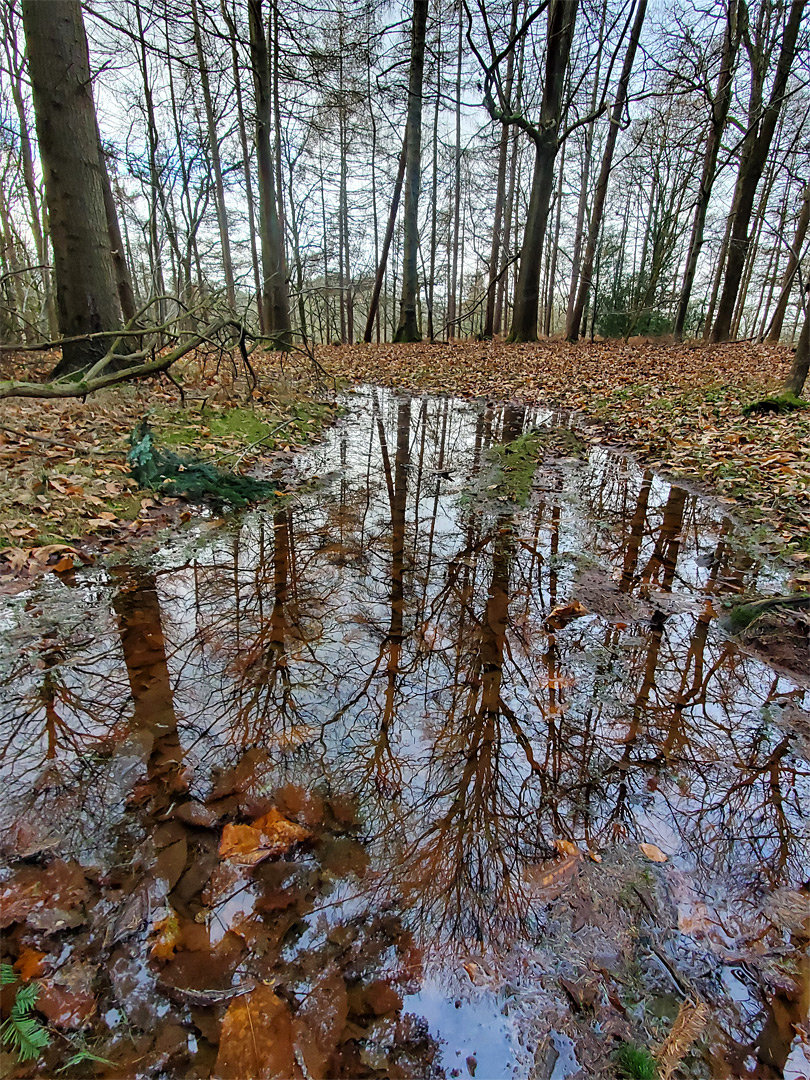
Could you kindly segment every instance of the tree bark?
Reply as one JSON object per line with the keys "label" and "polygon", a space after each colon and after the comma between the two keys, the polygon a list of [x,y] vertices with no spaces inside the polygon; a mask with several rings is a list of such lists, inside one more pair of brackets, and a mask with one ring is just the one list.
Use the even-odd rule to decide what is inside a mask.
{"label": "tree bark", "polygon": [[785,392],[800,396],[803,391],[810,367],[810,314],[806,313],[803,327],[792,362],[791,370],[784,387]]}
{"label": "tree bark", "polygon": [[[726,261],[724,282],[711,339],[715,342],[727,340],[730,334],[732,318],[745,263],[749,242],[748,230],[757,187],[766,163],[795,55],[798,35],[807,0],[793,0],[784,30],[773,84],[767,105],[763,110],[761,106],[761,81],[765,75],[764,71],[754,75],[748,122],[749,126],[744,141],[731,213],[732,225]],[[754,63],[760,63],[758,48]]]}
{"label": "tree bark", "polygon": [[115,275],[116,285],[122,314],[125,321],[130,322],[136,317],[136,302],[130,272],[125,253],[124,243],[120,228],[118,215],[106,162],[106,157],[100,138],[100,133],[97,129],[100,174],[101,175],[108,234]]}
{"label": "tree bark", "polygon": [[254,202],[249,149],[242,93],[241,76],[237,46],[236,25],[226,6],[226,0],[220,0],[221,10],[228,27],[237,110],[237,119],[242,155],[247,207],[247,215],[255,293],[260,327],[264,333],[264,314],[263,310],[260,269],[256,234]]}
{"label": "tree bark", "polygon": [[398,162],[398,170],[391,201],[388,220],[377,270],[364,333],[364,341],[368,344],[371,340],[374,322],[379,306],[379,302],[386,271],[388,257],[394,233],[397,215],[405,174],[408,144],[407,130]]}
{"label": "tree bark", "polygon": [[593,117],[585,129],[580,192],[578,202],[572,257],[571,275],[566,310],[566,325],[571,318],[577,294],[588,200],[590,193],[590,179],[593,156],[593,147],[599,89],[604,42],[604,33],[607,14],[607,0],[603,0],[601,14],[595,69],[590,101],[590,109]]}
{"label": "tree bark", "polygon": [[535,160],[529,204],[523,239],[511,330],[507,340],[511,342],[537,341],[540,270],[554,178],[554,165],[558,148],[563,90],[579,0],[551,0],[548,11],[546,70],[539,124],[529,132],[535,147]]}
{"label": "tree bark", "polygon": [[209,149],[215,184],[215,206],[220,240],[223,269],[225,278],[226,298],[229,310],[234,312],[236,308],[235,285],[229,234],[229,229],[218,137],[207,62],[203,48],[202,35],[198,15],[197,0],[191,0],[191,9],[194,39],[206,115]]}
{"label": "tree bark", "polygon": [[274,338],[278,348],[289,348],[291,330],[283,235],[279,218],[271,138],[273,131],[272,92],[267,38],[265,32],[262,9],[262,0],[248,0],[250,36],[250,48],[256,104],[256,137],[260,207],[260,238],[262,258],[262,302],[264,314],[265,333]]}
{"label": "tree bark", "polygon": [[455,134],[452,215],[452,234],[450,250],[450,276],[448,292],[447,313],[448,337],[453,338],[457,336],[457,312],[459,245],[461,206],[461,80],[463,49],[463,6],[459,3],[458,14],[458,41],[456,61],[455,100]]}
{"label": "tree bark", "polygon": [[780,294],[766,340],[770,342],[779,342],[793,284],[801,256],[803,246],[810,222],[810,183],[804,189],[802,204],[787,264],[782,282]]}
{"label": "tree bark", "polygon": [[[117,329],[122,324],[105,212],[96,121],[86,39],[79,0],[23,0],[22,9],[41,158],[45,181],[56,281],[59,330],[67,338]],[[66,343],[54,374],[59,375],[81,371],[105,354],[110,341],[99,339]]]}
{"label": "tree bark", "polygon": [[739,40],[737,0],[729,0],[722,58],[715,95],[712,104],[710,127],[706,144],[702,171],[684,275],[675,318],[673,332],[675,341],[682,341],[699,256],[703,245],[706,215],[716,174],[717,160],[732,98],[733,76]]}
{"label": "tree bark", "polygon": [[591,286],[597,242],[602,220],[616,142],[626,101],[630,77],[646,13],[647,0],[639,0],[614,103],[591,213],[587,240],[576,301],[567,319],[566,338],[570,341],[576,341]]}
{"label": "tree bark", "polygon": [[422,340],[417,313],[418,289],[418,250],[419,246],[418,207],[420,190],[422,97],[428,0],[414,0],[413,14],[406,141],[407,150],[404,212],[403,273],[400,316],[394,340],[398,342],[412,342]]}

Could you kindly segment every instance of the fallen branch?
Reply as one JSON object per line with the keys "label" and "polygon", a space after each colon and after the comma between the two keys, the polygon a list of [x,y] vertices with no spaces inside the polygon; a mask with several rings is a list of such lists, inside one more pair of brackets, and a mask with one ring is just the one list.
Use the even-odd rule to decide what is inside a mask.
{"label": "fallen branch", "polygon": [[[13,397],[34,398],[61,398],[82,397],[110,386],[167,371],[173,364],[205,342],[211,342],[212,336],[229,327],[242,333],[242,325],[230,319],[219,319],[199,333],[192,336],[169,351],[148,361],[135,363],[131,366],[119,368],[114,371],[82,376],[77,379],[64,379],[42,383],[13,380],[0,382],[0,400]],[[140,360],[142,355],[137,353],[119,360]],[[140,331],[145,335],[150,334],[150,329]]]}

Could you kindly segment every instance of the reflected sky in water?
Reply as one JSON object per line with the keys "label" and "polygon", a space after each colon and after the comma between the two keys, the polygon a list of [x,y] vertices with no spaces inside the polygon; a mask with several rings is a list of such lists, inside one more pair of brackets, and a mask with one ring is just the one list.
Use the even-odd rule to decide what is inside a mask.
{"label": "reflected sky in water", "polygon": [[[739,592],[780,590],[780,570],[752,558],[719,507],[598,446],[583,458],[546,412],[368,390],[350,398],[347,416],[299,464],[300,476],[318,483],[222,527],[198,529],[135,564],[54,577],[4,603],[2,709],[3,822],[15,838],[13,868],[26,853],[95,867],[85,954],[125,972],[100,992],[139,1029],[170,983],[185,988],[194,974],[179,945],[166,972],[149,956],[150,914],[127,936],[98,942],[93,919],[117,920],[133,889],[145,888],[152,908],[207,927],[204,951],[219,958],[226,986],[254,976],[288,985],[294,1011],[312,980],[335,964],[349,990],[349,1020],[357,1029],[335,1049],[345,1075],[426,1075],[586,1076],[605,1053],[605,1037],[627,1038],[638,998],[682,1000],[689,986],[712,1004],[718,1023],[694,1076],[780,1076],[790,1055],[795,1013],[776,1039],[769,1003],[787,965],[799,963],[800,941],[772,915],[773,905],[798,897],[808,874],[807,690],[735,648],[717,625],[723,599]],[[282,789],[288,813],[317,833],[315,848],[225,880],[215,850],[222,822],[249,817]],[[200,1046],[217,1040],[169,993],[165,1015],[189,1036],[171,1075],[209,1075],[211,1066]],[[600,1011],[576,1010],[559,982],[591,972],[607,987],[615,976],[620,1009],[602,993]],[[539,460],[522,506],[509,473],[525,432],[541,430]],[[370,1023],[351,993],[380,981],[400,989],[393,1013]],[[349,925],[369,935],[350,962],[333,945]],[[636,844],[655,843],[669,858],[659,868],[643,858]],[[132,1008],[140,984],[150,987],[141,1011]],[[324,812],[301,808],[309,792]]]}

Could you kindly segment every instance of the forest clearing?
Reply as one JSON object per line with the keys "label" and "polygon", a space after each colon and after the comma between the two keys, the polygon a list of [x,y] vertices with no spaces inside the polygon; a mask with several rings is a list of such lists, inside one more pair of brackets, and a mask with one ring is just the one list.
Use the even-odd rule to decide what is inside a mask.
{"label": "forest clearing", "polygon": [[806,0],[674,0],[321,0],[0,0],[0,1077],[120,1080],[502,1080],[810,1080],[810,320],[810,6]]}

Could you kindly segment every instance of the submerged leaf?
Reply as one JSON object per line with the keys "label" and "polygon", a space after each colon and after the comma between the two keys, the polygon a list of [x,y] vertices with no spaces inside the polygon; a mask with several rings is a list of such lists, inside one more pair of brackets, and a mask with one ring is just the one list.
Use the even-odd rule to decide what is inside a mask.
{"label": "submerged leaf", "polygon": [[229,1006],[223,1022],[214,1076],[220,1080],[297,1080],[304,1075],[296,1063],[293,1042],[293,1021],[288,1005],[267,986],[259,985],[249,993],[233,1000]]}

